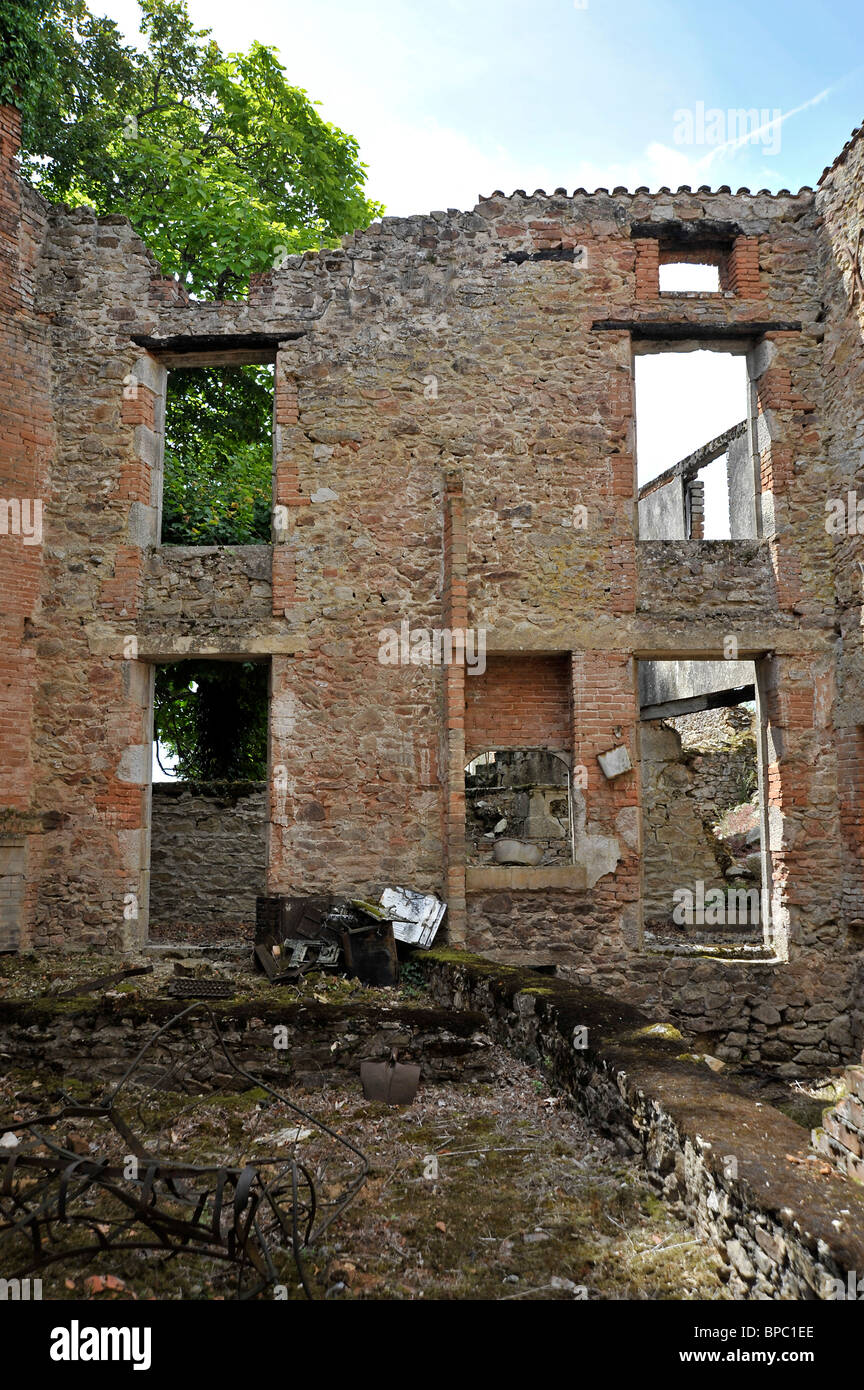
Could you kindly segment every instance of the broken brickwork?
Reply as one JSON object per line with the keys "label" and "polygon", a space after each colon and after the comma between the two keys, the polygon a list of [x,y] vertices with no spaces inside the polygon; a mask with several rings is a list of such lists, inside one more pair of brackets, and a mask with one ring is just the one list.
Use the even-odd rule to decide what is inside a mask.
{"label": "broken brickwork", "polygon": [[[153,663],[196,657],[269,659],[271,679],[267,891],[373,894],[391,883],[444,895],[452,944],[554,951],[565,971],[633,1002],[683,1018],[720,1054],[795,1066],[851,1058],[864,1030],[859,988],[860,934],[864,924],[862,538],[826,533],[826,499],[863,491],[862,137],[857,135],[815,189],[777,193],[700,189],[492,194],[472,209],[390,219],[254,279],[245,302],[193,303],[160,269],[125,219],[46,205],[14,172],[17,114],[5,109],[0,130],[2,497],[44,500],[42,544],[0,535],[0,735],[2,739],[0,946],[133,946],[147,938]],[[722,659],[728,636],[759,671],[772,906],[768,960],[696,959],[645,951],[641,897],[638,660]],[[684,346],[737,350],[748,357],[758,537],[742,541],[638,540],[632,354]],[[232,548],[158,546],[165,375],[173,366],[275,361],[273,544]],[[466,866],[464,765],[490,742],[562,752],[573,772],[573,862],[531,871]],[[469,628],[486,634],[486,666],[382,663],[380,633]],[[658,264],[696,254],[720,266],[719,293],[659,294]],[[626,747],[633,768],[607,781],[597,755]]]}

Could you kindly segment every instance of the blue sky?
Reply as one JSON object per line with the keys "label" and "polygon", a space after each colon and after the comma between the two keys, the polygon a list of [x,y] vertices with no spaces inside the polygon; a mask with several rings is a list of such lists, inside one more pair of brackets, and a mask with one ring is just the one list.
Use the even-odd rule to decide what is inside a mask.
{"label": "blue sky", "polygon": [[[473,205],[478,193],[528,188],[702,184],[795,189],[816,180],[864,116],[864,27],[860,2],[840,0],[707,4],[699,0],[589,0],[585,9],[570,0],[438,0],[434,5],[413,0],[314,0],[312,5],[291,0],[190,0],[190,14],[227,50],[245,48],[254,38],[279,48],[289,78],[320,102],[323,116],[356,135],[369,170],[369,191],[397,214]],[[761,139],[720,149],[722,127],[713,126],[714,144],[686,145],[676,141],[676,111],[698,112],[699,102],[705,111],[755,110],[782,117]],[[134,0],[91,0],[91,7],[115,18],[130,40],[137,34],[138,10]]]}

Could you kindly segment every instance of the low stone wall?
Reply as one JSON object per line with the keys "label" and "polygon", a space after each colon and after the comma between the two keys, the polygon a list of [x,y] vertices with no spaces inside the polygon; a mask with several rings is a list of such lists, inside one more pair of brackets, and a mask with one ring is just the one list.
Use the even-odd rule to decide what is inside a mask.
{"label": "low stone wall", "polygon": [[822,1126],[814,1130],[812,1136],[815,1149],[832,1163],[838,1171],[860,1182],[864,1182],[864,1065],[848,1069],[845,1080],[848,1093],[837,1105],[823,1113]]}
{"label": "low stone wall", "polygon": [[[815,1070],[844,1066],[858,1059],[864,1044],[864,972],[860,956],[841,941],[832,927],[803,923],[793,960],[743,959],[739,947],[718,948],[703,956],[686,953],[687,942],[674,949],[640,947],[637,914],[620,913],[620,930],[610,929],[591,891],[517,891],[509,889],[468,893],[469,946],[471,950],[541,953],[555,961],[558,973],[577,986],[594,988],[672,1021],[697,1036],[698,1048],[731,1062],[748,1062],[775,1069],[780,1076],[806,1077]],[[833,956],[826,960],[819,938],[833,943]]]}
{"label": "low stone wall", "polygon": [[733,1297],[806,1300],[838,1298],[838,1280],[845,1289],[849,1272],[864,1272],[864,1190],[809,1163],[808,1133],[780,1112],[727,1087],[706,1065],[685,1059],[688,1044],[667,1025],[652,1023],[641,1011],[593,991],[524,970],[501,966],[458,952],[435,951],[419,955],[434,997],[445,1006],[482,1011],[493,1038],[530,1063],[542,1065],[547,1076],[623,1151],[639,1158],[662,1195],[691,1219],[700,1237],[711,1241],[723,1256]]}
{"label": "low stone wall", "polygon": [[268,618],[272,610],[271,546],[262,544],[238,546],[160,546],[147,554],[142,607],[143,617],[174,618],[199,616],[247,621],[253,617]]}
{"label": "low stone wall", "polygon": [[726,1061],[755,1063],[776,1069],[780,1076],[804,1077],[816,1070],[846,1065],[860,1054],[864,1037],[864,1017],[860,1006],[862,983],[861,961],[838,950],[836,958],[827,963],[818,951],[800,948],[792,961],[724,959],[718,950],[709,957],[647,951],[599,963],[574,961],[572,951],[563,952],[559,972],[577,984],[596,988],[674,1022],[696,1036],[699,1051],[708,1051]]}
{"label": "low stone wall", "polygon": [[[236,1065],[277,1088],[291,1083],[308,1089],[353,1077],[358,1084],[361,1061],[386,1059],[395,1047],[401,1060],[421,1064],[421,1082],[449,1082],[461,1079],[483,1080],[491,1074],[490,1042],[484,1017],[474,1012],[416,1006],[338,1006],[296,1001],[290,991],[273,990],[266,1000],[235,1004],[213,1001],[209,1007]],[[182,1000],[129,1001],[102,999],[74,1001],[0,1002],[0,1060],[4,1066],[37,1069],[83,1082],[117,1083],[157,1029],[185,1009]],[[216,1044],[206,1008],[202,1004],[169,1032],[175,1056],[205,1048],[195,1063],[195,1083],[220,1089],[243,1090],[254,1084],[229,1068]],[[164,1056],[156,1046],[135,1076],[142,1085],[157,1082],[164,1070]],[[276,1027],[286,1030],[275,1047]]]}
{"label": "low stone wall", "polygon": [[732,612],[741,620],[790,621],[778,612],[775,577],[771,566],[770,549],[766,542],[757,540],[663,541],[639,541],[636,551],[637,573],[637,612],[661,612],[667,621],[684,614],[706,618],[716,613],[725,621]]}
{"label": "low stone wall", "polygon": [[239,931],[254,928],[256,896],[265,893],[267,808],[265,783],[210,784],[158,783],[153,785],[151,837],[150,920],[152,934],[164,937],[189,925],[216,927],[221,924]]}

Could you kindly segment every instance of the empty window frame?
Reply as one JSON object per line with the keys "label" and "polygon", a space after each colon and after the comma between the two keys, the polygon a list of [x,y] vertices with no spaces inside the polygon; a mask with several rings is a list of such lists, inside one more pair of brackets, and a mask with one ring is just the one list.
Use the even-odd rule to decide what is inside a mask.
{"label": "empty window frame", "polygon": [[165,399],[161,543],[195,546],[269,543],[271,538],[272,492],[272,449],[274,374],[273,364],[223,363],[190,366],[182,362],[169,368]]}
{"label": "empty window frame", "polygon": [[470,865],[519,865],[532,867],[573,863],[573,832],[570,791],[570,768],[561,756],[542,748],[489,750],[474,758],[465,768],[466,825],[466,862]]}
{"label": "empty window frame", "polygon": [[719,266],[715,264],[700,262],[690,262],[676,259],[667,261],[661,259],[659,270],[659,288],[661,294],[670,294],[693,293],[698,294],[719,293],[721,288]]}
{"label": "empty window frame", "polygon": [[693,221],[673,219],[665,222],[635,223],[630,231],[636,245],[636,298],[653,298],[659,295],[749,295],[759,289],[758,238],[743,235],[738,224],[705,220]]}
{"label": "empty window frame", "polygon": [[641,344],[634,359],[636,416],[639,539],[647,540],[712,540],[751,538],[757,535],[757,470],[751,443],[752,392],[747,370],[746,345],[720,350],[695,343],[670,349],[667,345]]}

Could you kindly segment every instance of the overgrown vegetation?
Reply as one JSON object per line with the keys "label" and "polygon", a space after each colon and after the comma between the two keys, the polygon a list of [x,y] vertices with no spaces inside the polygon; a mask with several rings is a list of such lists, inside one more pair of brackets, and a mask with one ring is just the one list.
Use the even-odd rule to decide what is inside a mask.
{"label": "overgrown vegetation", "polygon": [[[142,48],[129,45],[113,20],[92,13],[84,0],[6,0],[0,11],[0,99],[17,104],[23,115],[22,172],[49,201],[92,206],[98,214],[127,215],[167,275],[176,275],[189,293],[200,300],[242,297],[252,274],[272,269],[288,254],[337,245],[342,234],[367,226],[384,208],[364,195],[365,172],[355,138],[323,119],[304,89],[290,84],[275,49],[254,41],[246,52],[223,54],[208,29],[195,28],[183,0],[140,0]],[[239,544],[270,539],[270,389],[265,369],[215,367],[193,373],[173,373],[168,419],[164,540],[187,544]]]}
{"label": "overgrown vegetation", "polygon": [[[365,1101],[356,1082],[332,1084],[309,1093],[292,1084],[289,1097],[367,1153],[373,1167],[357,1198],[303,1257],[316,1298],[344,1301],[724,1300],[717,1254],[664,1206],[635,1167],[536,1080],[531,1069],[508,1054],[498,1054],[496,1080],[455,1084],[423,1082],[412,1107],[390,1107]],[[253,1162],[284,1149],[286,1129],[297,1133],[297,1113],[256,1089],[241,1093],[163,1094],[149,1099],[130,1091],[137,1126],[155,1149],[160,1135],[179,1159],[198,1163]],[[184,1254],[167,1262],[162,1255],[117,1251],[45,1267],[43,1297],[58,1300],[208,1299],[233,1296],[232,1280],[213,1260]],[[309,1128],[300,1129],[294,1152],[316,1177],[320,1200],[339,1201],[345,1174],[326,1136]],[[58,1080],[45,1078],[35,1093],[32,1078],[12,1070],[0,1079],[0,1112],[45,1105],[46,1093]],[[274,1251],[277,1273],[289,1301],[303,1299],[284,1241]],[[75,1120],[75,1133],[104,1147],[102,1133],[93,1122]],[[115,1141],[112,1157],[124,1151]]]}
{"label": "overgrown vegetation", "polygon": [[220,299],[243,293],[250,273],[268,269],[282,254],[336,244],[341,235],[368,224],[382,209],[363,194],[365,173],[354,138],[323,120],[305,91],[289,83],[275,49],[254,41],[246,53],[223,54],[207,29],[195,29],[183,0],[140,0],[143,49],[127,44],[114,21],[91,13],[84,0],[7,0],[0,23],[2,95],[18,104],[24,116],[22,169],[49,200],[92,205],[99,214],[120,213],[128,216],[168,274],[176,274],[195,296]]}
{"label": "overgrown vegetation", "polygon": [[157,666],[155,689],[154,735],[160,748],[178,760],[173,772],[182,780],[204,781],[262,780],[266,777],[267,739],[268,667],[254,662],[193,661]]}
{"label": "overgrown vegetation", "polygon": [[246,366],[172,370],[169,374],[166,407],[162,542],[193,545],[267,543],[270,539],[272,449],[271,445],[273,376],[271,367]]}

